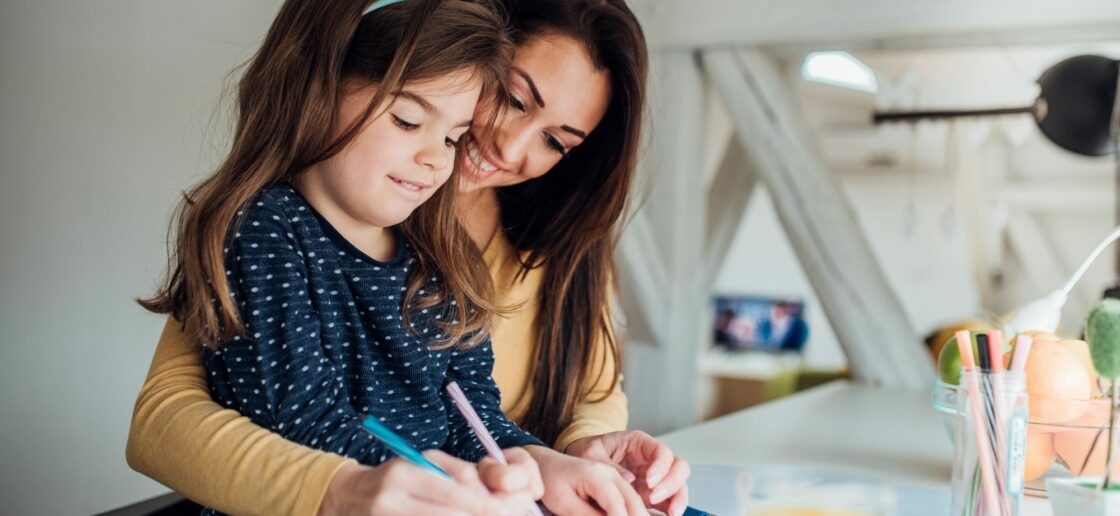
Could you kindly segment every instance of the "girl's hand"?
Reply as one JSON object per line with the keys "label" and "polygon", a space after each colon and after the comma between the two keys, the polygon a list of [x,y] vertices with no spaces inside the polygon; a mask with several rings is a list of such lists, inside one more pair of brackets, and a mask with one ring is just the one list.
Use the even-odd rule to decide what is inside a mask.
{"label": "girl's hand", "polygon": [[539,446],[530,446],[526,448],[539,465],[545,489],[542,501],[552,513],[566,515],[644,516],[649,514],[640,496],[614,467],[604,463],[587,460],[567,455]]}
{"label": "girl's hand", "polygon": [[499,495],[506,495],[527,494],[534,500],[540,499],[544,493],[544,486],[539,468],[536,462],[524,448],[518,447],[502,450],[509,464],[502,465],[488,457],[483,459],[478,465],[478,473],[481,481],[490,492]]}
{"label": "girl's hand", "polygon": [[[521,516],[526,515],[534,499],[530,493],[533,481],[524,460],[504,467],[495,463],[479,466],[456,459],[442,452],[429,450],[423,454],[453,476],[453,480],[443,478],[400,459],[394,459],[375,467],[349,464],[341,468],[333,477],[319,510],[319,516],[334,515],[440,515],[473,516],[498,515]],[[485,475],[490,483],[505,487],[501,492],[490,494],[479,474]]]}
{"label": "girl's hand", "polygon": [[688,502],[688,489],[686,483],[691,470],[684,460],[674,456],[669,447],[641,431],[619,431],[581,439],[574,442],[566,449],[566,453],[577,457],[609,464],[619,469],[623,477],[631,482],[646,504],[671,516],[679,516],[683,513]]}

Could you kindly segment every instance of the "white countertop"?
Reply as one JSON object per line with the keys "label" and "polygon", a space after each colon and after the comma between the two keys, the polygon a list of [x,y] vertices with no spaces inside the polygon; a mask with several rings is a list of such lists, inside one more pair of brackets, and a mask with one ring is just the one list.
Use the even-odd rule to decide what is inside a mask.
{"label": "white countertop", "polygon": [[[893,391],[859,385],[845,381],[837,381],[820,387],[659,437],[678,454],[692,464],[719,464],[737,466],[754,466],[764,464],[790,464],[836,468],[897,484],[948,491],[952,465],[952,446],[939,414],[931,407],[929,392]],[[1051,515],[1048,500],[1024,496],[1023,516]]]}

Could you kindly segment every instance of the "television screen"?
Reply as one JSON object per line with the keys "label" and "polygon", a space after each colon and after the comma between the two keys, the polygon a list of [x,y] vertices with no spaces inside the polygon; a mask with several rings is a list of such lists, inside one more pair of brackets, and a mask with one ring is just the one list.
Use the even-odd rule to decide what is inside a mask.
{"label": "television screen", "polygon": [[808,327],[804,319],[804,304],[802,300],[773,298],[757,296],[713,296],[714,318],[713,325],[715,346],[736,350],[754,350],[778,352],[800,352],[808,339]]}

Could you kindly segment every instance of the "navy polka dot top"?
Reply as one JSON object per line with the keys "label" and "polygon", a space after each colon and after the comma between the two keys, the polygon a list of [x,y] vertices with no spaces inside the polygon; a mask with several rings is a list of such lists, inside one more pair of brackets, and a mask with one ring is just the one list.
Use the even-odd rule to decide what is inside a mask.
{"label": "navy polka dot top", "polygon": [[510,422],[500,409],[500,394],[491,377],[493,356],[489,340],[469,350],[433,350],[423,336],[442,337],[430,322],[441,317],[437,308],[413,318],[418,330],[407,333],[401,313],[401,299],[413,260],[411,247],[404,243],[391,261],[379,262],[361,252],[343,238],[289,185],[263,189],[245,208],[236,233],[228,241],[225,266],[247,333],[204,353],[210,389],[215,400],[289,440],[374,465],[392,458],[393,454],[359,426],[366,415],[372,415],[420,449],[440,449],[468,461],[478,461],[486,454],[442,387],[452,379],[460,385],[502,448],[542,443]]}

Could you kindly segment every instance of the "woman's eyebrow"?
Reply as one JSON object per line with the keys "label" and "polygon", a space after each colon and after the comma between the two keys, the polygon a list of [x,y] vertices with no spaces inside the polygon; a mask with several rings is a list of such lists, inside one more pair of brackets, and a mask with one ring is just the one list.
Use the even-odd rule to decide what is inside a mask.
{"label": "woman's eyebrow", "polygon": [[529,74],[523,70],[522,70],[513,66],[512,71],[524,78],[536,103],[542,107],[545,107],[545,102],[541,96],[533,80]]}
{"label": "woman's eyebrow", "polygon": [[582,138],[586,138],[587,134],[585,132],[567,125],[561,125],[561,129]]}
{"label": "woman's eyebrow", "polygon": [[[512,71],[520,76],[525,80],[536,103],[542,107],[546,105],[530,75],[523,70],[513,66]],[[587,134],[586,132],[567,125],[562,125],[560,129],[582,138],[586,138]]]}

